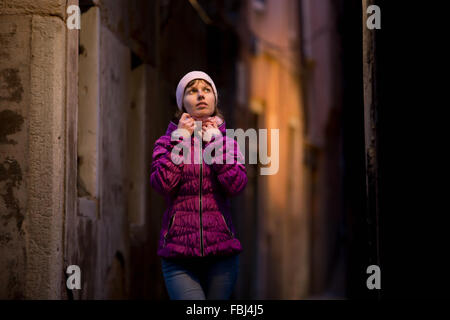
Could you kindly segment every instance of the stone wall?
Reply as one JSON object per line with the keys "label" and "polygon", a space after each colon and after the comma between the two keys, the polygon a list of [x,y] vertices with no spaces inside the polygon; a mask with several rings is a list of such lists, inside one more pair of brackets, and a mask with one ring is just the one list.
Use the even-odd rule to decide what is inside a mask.
{"label": "stone wall", "polygon": [[65,5],[65,1],[0,1],[0,40],[1,44],[0,77],[0,125],[1,129],[0,156],[0,194],[1,230],[0,255],[1,283],[6,283],[1,287],[0,297],[5,298],[59,298],[62,273],[64,201],[64,167],[66,64],[66,30],[63,18]]}

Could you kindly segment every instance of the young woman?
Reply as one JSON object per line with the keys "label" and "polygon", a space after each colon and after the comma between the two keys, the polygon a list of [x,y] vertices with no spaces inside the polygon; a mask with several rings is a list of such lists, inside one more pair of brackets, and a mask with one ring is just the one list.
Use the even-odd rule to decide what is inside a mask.
{"label": "young woman", "polygon": [[[239,254],[242,250],[241,244],[235,235],[235,230],[230,213],[230,197],[237,195],[244,189],[247,183],[247,176],[242,155],[235,140],[226,136],[225,122],[217,106],[218,96],[214,82],[205,72],[194,71],[185,75],[180,81],[176,90],[177,105],[179,109],[174,120],[169,123],[166,133],[157,140],[155,144],[151,169],[151,186],[166,197],[167,209],[163,215],[160,237],[157,253],[162,259],[162,269],[168,293],[171,299],[195,300],[214,299],[229,299],[235,284],[239,267]],[[216,150],[212,153],[212,161],[205,162],[204,154],[207,147]],[[180,161],[184,155],[182,150],[191,150],[186,157],[191,157],[191,161]],[[179,139],[173,140],[172,135],[177,129]]]}

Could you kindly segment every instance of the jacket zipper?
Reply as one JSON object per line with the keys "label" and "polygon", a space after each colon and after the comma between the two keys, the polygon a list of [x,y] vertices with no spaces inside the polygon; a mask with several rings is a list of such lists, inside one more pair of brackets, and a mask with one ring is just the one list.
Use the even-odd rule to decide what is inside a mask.
{"label": "jacket zipper", "polygon": [[199,201],[200,209],[199,207],[200,226],[200,238],[201,256],[205,255],[204,254],[203,238],[202,221],[202,178],[203,174],[202,170],[203,170],[202,165],[203,161],[202,156],[202,148],[198,148],[200,149],[200,180],[199,197]]}

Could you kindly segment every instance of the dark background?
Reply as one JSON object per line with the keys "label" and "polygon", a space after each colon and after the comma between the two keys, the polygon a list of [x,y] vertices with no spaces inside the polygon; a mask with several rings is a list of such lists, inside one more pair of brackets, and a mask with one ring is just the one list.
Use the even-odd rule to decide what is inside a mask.
{"label": "dark background", "polygon": [[447,82],[442,63],[447,60],[440,57],[443,53],[439,34],[443,29],[439,24],[445,21],[439,17],[443,8],[419,2],[380,1],[383,8],[383,26],[377,36],[380,100],[379,118],[380,212],[380,240],[383,298],[448,298],[448,227],[447,178],[443,176],[446,166],[443,162],[447,137],[441,130],[448,126],[438,123],[446,120],[445,113],[447,107],[441,86]]}

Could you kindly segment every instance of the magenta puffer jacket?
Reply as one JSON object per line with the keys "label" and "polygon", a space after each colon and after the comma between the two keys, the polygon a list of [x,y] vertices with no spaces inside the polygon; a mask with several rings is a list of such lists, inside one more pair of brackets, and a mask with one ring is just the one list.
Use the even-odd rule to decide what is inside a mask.
{"label": "magenta puffer jacket", "polygon": [[[197,136],[191,135],[190,147],[191,163],[176,163],[172,161],[171,152],[174,147],[182,159],[183,153],[178,141],[171,141],[171,133],[178,128],[174,122],[170,122],[165,134],[155,142],[151,170],[151,186],[166,197],[167,209],[163,215],[159,242],[157,252],[158,256],[169,258],[216,256],[232,255],[243,251],[240,242],[235,236],[235,232],[230,213],[230,197],[237,195],[244,189],[247,183],[247,174],[242,155],[235,140],[226,136],[226,127],[224,122],[218,127],[223,136],[214,138],[208,143],[202,142],[202,155],[209,144],[219,144],[221,152],[212,155],[214,160],[212,164],[206,164],[204,158],[200,164],[200,151],[194,163],[194,145],[199,143]],[[226,163],[227,150],[235,149],[232,164]],[[222,164],[215,163],[218,157],[223,157]],[[181,142],[188,148],[189,140]]]}

